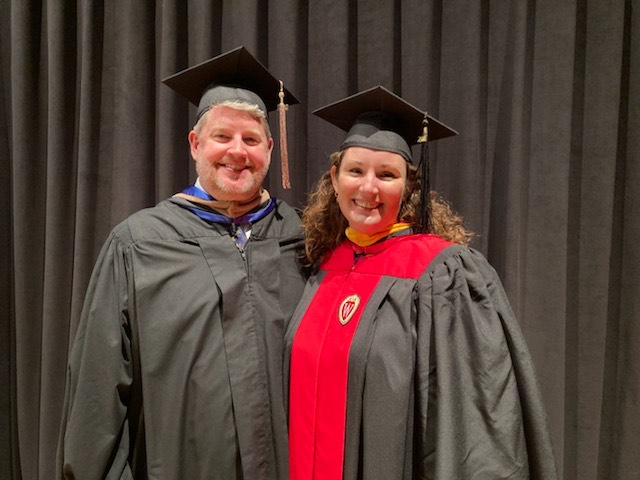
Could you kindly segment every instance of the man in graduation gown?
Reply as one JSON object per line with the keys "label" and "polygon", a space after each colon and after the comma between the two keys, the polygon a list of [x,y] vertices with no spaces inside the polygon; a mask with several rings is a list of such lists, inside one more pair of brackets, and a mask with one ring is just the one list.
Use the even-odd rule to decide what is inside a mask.
{"label": "man in graduation gown", "polygon": [[195,185],[149,209],[135,213],[112,231],[100,254],[90,282],[68,368],[64,410],[58,449],[56,478],[95,479],[272,479],[287,477],[287,441],[282,374],[282,331],[305,285],[295,260],[301,239],[298,214],[288,205],[271,197],[261,185],[269,166],[273,143],[266,118],[267,112],[277,107],[279,89],[288,104],[297,101],[242,47],[165,79],[165,83],[198,105],[198,122],[188,137],[199,177]]}

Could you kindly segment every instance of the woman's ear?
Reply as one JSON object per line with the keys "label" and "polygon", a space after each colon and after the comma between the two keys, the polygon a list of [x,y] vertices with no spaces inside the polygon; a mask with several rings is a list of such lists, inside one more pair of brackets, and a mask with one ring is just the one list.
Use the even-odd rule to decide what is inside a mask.
{"label": "woman's ear", "polygon": [[413,168],[407,164],[406,176],[405,181],[405,187],[403,195],[403,201],[406,201],[411,195],[417,184],[417,179],[415,171],[411,169]]}
{"label": "woman's ear", "polygon": [[337,179],[338,173],[337,169],[335,165],[333,165],[330,170],[331,179],[333,188],[337,195],[338,188],[337,185]]}
{"label": "woman's ear", "polygon": [[404,191],[403,196],[403,202],[407,200],[411,195],[413,191],[413,189],[411,185],[410,186],[408,182],[406,182]]}

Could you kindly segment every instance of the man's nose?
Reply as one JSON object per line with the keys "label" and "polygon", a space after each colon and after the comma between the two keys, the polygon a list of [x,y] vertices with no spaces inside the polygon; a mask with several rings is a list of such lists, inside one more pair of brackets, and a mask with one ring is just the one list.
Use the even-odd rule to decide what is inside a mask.
{"label": "man's nose", "polygon": [[229,143],[228,149],[228,153],[231,155],[244,158],[247,156],[246,146],[241,136],[234,136]]}

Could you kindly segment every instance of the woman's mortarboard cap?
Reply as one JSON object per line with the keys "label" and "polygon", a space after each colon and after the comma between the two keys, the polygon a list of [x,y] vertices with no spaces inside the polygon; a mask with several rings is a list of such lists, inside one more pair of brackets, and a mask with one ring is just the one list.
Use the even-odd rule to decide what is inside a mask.
{"label": "woman's mortarboard cap", "polygon": [[312,113],[348,132],[340,150],[356,146],[382,151],[387,151],[399,154],[410,164],[412,163],[411,145],[422,143],[419,168],[421,176],[419,218],[416,223],[419,231],[431,232],[431,210],[429,196],[430,189],[429,176],[428,142],[456,135],[456,131],[381,86],[377,86],[353,95],[316,110]]}
{"label": "woman's mortarboard cap", "polygon": [[348,132],[340,150],[354,146],[398,153],[408,162],[412,163],[412,158],[410,146],[416,144],[423,133],[423,120],[428,120],[428,142],[456,135],[456,131],[396,95],[382,86],[377,86],[355,94],[311,112],[319,117]]}

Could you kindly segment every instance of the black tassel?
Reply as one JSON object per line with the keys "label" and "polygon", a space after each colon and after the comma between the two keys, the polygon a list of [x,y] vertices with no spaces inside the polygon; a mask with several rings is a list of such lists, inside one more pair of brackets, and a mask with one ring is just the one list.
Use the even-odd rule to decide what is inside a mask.
{"label": "black tassel", "polygon": [[422,121],[423,131],[417,142],[421,144],[421,150],[419,166],[421,180],[420,205],[420,218],[418,224],[418,231],[421,233],[431,233],[431,213],[430,190],[429,167],[428,131],[428,117],[426,112]]}

